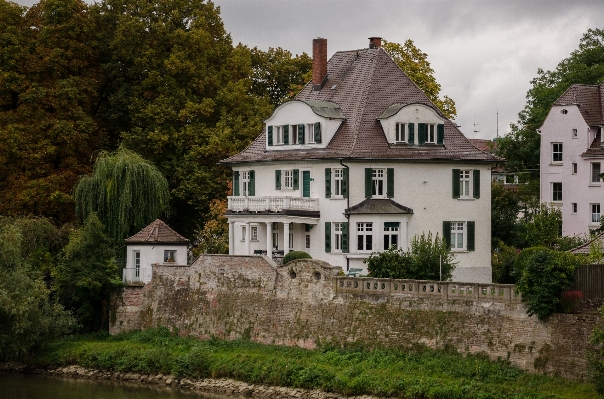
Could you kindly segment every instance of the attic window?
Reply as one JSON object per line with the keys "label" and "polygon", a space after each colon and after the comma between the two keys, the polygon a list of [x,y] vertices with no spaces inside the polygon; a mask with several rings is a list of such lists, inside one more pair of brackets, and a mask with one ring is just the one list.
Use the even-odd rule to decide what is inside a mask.
{"label": "attic window", "polygon": [[561,112],[564,116],[565,115],[568,113],[568,110],[566,109],[562,109]]}

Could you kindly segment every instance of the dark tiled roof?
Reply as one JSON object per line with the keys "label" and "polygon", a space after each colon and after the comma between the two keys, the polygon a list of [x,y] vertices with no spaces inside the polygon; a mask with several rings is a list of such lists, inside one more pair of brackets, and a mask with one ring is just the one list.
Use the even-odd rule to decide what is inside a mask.
{"label": "dark tiled roof", "polygon": [[604,96],[604,82],[599,85],[588,85],[574,84],[561,96],[555,101],[554,105],[577,105],[586,123],[591,126],[604,123],[604,113],[602,96]]}
{"label": "dark tiled roof", "polygon": [[349,208],[344,212],[347,214],[414,214],[412,209],[399,204],[391,199],[366,199],[360,203]]}
{"label": "dark tiled roof", "polygon": [[338,104],[343,114],[346,118],[325,149],[288,150],[266,151],[264,132],[245,150],[223,161],[227,163],[290,160],[353,158],[362,159],[426,160],[470,161],[496,162],[502,159],[476,149],[451,121],[445,120],[445,135],[444,146],[422,146],[390,147],[380,124],[377,119],[386,109],[394,104],[423,104],[434,109],[440,116],[445,117],[442,113],[381,48],[338,52],[328,62],[327,81],[321,90],[313,92],[312,83],[308,83],[295,99],[303,101],[324,101]]}
{"label": "dark tiled roof", "polygon": [[595,136],[594,139],[591,144],[587,151],[580,155],[585,158],[600,158],[604,157],[604,149],[602,149],[601,144],[601,131],[598,131]]}
{"label": "dark tiled roof", "polygon": [[568,252],[576,254],[584,254],[586,255],[590,253],[590,249],[592,244],[595,241],[599,240],[601,244],[600,244],[604,249],[604,233],[600,233],[600,234],[590,241],[582,245],[572,249],[568,251]]}
{"label": "dark tiled roof", "polygon": [[498,142],[489,140],[481,139],[468,139],[472,144],[473,145],[480,150],[489,153],[494,153],[497,147],[496,143]]}
{"label": "dark tiled roof", "polygon": [[311,100],[301,100],[305,103],[310,106],[314,113],[320,116],[328,118],[337,119],[345,119],[340,108],[337,104],[331,102]]}
{"label": "dark tiled roof", "polygon": [[189,240],[177,233],[161,220],[158,219],[153,222],[134,235],[124,240],[128,244],[138,243],[141,244],[188,244]]}

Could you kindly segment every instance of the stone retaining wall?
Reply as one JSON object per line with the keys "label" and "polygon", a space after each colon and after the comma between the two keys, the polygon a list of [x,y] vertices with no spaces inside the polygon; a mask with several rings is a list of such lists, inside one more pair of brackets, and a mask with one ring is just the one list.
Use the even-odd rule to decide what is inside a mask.
{"label": "stone retaining wall", "polygon": [[113,305],[110,329],[111,334],[137,329],[164,326],[204,339],[214,336],[223,339],[248,339],[267,344],[295,345],[314,349],[322,344],[400,347],[421,343],[436,348],[453,347],[462,353],[485,352],[493,359],[503,358],[524,369],[533,372],[554,373],[573,378],[581,378],[585,372],[585,353],[589,336],[594,326],[603,321],[598,314],[555,314],[545,324],[527,315],[515,288],[509,285],[448,283],[420,281],[338,277],[339,268],[317,260],[299,260],[284,266],[278,266],[268,258],[261,256],[231,256],[208,255],[198,258],[190,267],[154,266],[152,282],[142,287],[127,287]]}

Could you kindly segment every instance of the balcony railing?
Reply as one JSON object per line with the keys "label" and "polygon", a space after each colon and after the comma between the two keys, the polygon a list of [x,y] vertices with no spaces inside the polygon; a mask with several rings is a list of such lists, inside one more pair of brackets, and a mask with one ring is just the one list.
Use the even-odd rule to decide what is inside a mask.
{"label": "balcony railing", "polygon": [[242,212],[246,211],[253,212],[281,212],[284,210],[319,211],[319,198],[293,197],[276,197],[272,196],[256,197],[228,196],[228,210],[234,212]]}
{"label": "balcony railing", "polygon": [[143,282],[142,273],[142,269],[140,268],[124,268],[123,271],[123,282],[127,284],[130,283],[134,283]]}

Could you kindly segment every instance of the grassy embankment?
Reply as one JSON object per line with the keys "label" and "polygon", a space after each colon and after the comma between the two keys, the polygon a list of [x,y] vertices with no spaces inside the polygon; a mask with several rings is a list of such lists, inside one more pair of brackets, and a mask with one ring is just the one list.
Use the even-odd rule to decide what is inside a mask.
{"label": "grassy embankment", "polygon": [[329,348],[311,351],[298,348],[262,345],[245,341],[201,341],[172,335],[168,330],[160,329],[114,336],[102,335],[74,336],[62,339],[51,344],[29,362],[34,366],[79,364],[86,367],[106,370],[172,374],[182,377],[227,377],[251,383],[315,389],[352,395],[367,394],[405,398],[465,399],[510,398],[569,398],[586,399],[598,397],[592,385],[573,382],[560,378],[528,374],[502,361],[494,363],[483,356],[465,356],[419,347],[405,351],[388,349],[371,351]]}

